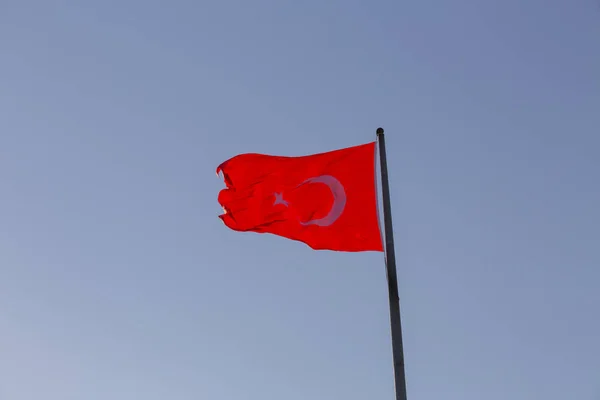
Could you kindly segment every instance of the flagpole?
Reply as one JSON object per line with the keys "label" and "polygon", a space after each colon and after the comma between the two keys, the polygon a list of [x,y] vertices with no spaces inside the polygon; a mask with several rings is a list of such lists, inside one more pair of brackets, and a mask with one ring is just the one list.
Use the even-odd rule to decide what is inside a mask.
{"label": "flagpole", "polygon": [[383,203],[386,266],[390,309],[391,333],[396,395],[396,400],[407,400],[402,333],[400,310],[400,303],[398,289],[396,266],[393,232],[387,164],[384,132],[384,128],[379,127],[376,132],[378,140],[381,175]]}

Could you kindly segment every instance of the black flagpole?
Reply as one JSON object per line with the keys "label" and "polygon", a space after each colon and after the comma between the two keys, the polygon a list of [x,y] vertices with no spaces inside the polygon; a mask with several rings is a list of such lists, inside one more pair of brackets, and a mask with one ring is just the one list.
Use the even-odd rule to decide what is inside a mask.
{"label": "black flagpole", "polygon": [[385,236],[385,250],[387,277],[390,309],[391,331],[393,359],[395,380],[396,400],[407,400],[404,360],[400,307],[397,278],[393,231],[390,198],[384,131],[382,127],[376,130],[378,140],[382,187],[383,205]]}

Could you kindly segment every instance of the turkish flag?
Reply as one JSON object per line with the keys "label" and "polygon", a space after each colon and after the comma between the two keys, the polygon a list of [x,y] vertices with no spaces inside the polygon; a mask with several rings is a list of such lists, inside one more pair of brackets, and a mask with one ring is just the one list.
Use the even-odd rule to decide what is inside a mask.
{"label": "turkish flag", "polygon": [[319,154],[297,157],[288,157],[259,154],[241,154],[226,161],[217,168],[217,173],[222,172],[226,186],[219,194],[218,199],[226,214],[219,216],[229,228],[238,231],[248,231],[273,234],[303,242],[315,250],[328,250],[354,252],[363,251],[383,251],[377,208],[377,195],[375,181],[375,142]]}

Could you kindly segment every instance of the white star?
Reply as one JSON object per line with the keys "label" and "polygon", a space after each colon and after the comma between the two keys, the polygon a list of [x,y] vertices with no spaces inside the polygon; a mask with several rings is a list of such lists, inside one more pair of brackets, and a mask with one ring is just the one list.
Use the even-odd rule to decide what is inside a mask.
{"label": "white star", "polygon": [[280,204],[284,205],[284,206],[288,207],[288,202],[283,199],[283,197],[282,193],[274,193],[275,199],[273,206]]}

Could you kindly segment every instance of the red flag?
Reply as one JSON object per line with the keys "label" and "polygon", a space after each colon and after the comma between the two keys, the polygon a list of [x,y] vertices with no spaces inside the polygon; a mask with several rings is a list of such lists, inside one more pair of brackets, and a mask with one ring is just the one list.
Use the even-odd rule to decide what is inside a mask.
{"label": "red flag", "polygon": [[248,231],[273,234],[303,242],[314,249],[355,252],[362,251],[383,251],[378,219],[375,177],[375,142],[330,152],[299,157],[287,157],[258,154],[241,154],[226,161],[217,168],[217,174],[222,171],[227,188],[219,193],[218,200],[226,213],[219,216],[229,228],[238,231]]}

